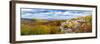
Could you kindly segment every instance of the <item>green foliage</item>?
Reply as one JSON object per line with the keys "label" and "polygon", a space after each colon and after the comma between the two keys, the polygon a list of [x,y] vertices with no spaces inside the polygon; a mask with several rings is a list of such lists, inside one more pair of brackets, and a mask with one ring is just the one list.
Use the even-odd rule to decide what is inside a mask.
{"label": "green foliage", "polygon": [[56,26],[49,26],[48,29],[49,27],[51,32],[49,33],[54,34],[59,34],[60,32],[60,28]]}
{"label": "green foliage", "polygon": [[92,16],[86,16],[85,19],[86,22],[92,23]]}
{"label": "green foliage", "polygon": [[34,27],[30,27],[26,25],[22,25],[21,28],[21,35],[29,35],[42,34],[49,34],[50,33],[50,29],[46,26],[42,25],[39,25]]}
{"label": "green foliage", "polygon": [[26,35],[30,34],[30,30],[31,28],[27,25],[22,24],[21,27],[21,35]]}
{"label": "green foliage", "polygon": [[50,33],[50,29],[46,26],[42,25],[40,25],[33,27],[31,30],[31,34],[34,34],[32,35],[37,34],[49,34]]}

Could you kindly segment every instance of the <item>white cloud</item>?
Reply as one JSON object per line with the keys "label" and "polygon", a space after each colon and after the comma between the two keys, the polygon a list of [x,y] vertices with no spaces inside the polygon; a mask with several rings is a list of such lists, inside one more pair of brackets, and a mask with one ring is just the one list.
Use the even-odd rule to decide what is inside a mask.
{"label": "white cloud", "polygon": [[[22,17],[23,18],[38,18],[45,19],[49,18],[56,19],[66,19],[73,18],[81,16],[84,16],[89,14],[93,12],[83,11],[81,13],[77,13],[73,12],[76,10],[73,11],[72,10],[70,11],[59,11],[61,10],[57,11],[58,10],[54,11],[56,10],[52,10],[40,9],[22,9],[23,14]],[[48,12],[45,12],[46,11]],[[77,12],[78,11],[76,11],[76,12]],[[26,12],[26,13],[25,14],[25,12]]]}

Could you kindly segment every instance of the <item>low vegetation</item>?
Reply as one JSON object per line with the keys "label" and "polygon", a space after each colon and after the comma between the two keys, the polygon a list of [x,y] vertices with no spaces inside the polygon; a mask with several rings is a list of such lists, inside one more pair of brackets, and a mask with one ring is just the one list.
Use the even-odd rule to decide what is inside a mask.
{"label": "low vegetation", "polygon": [[[46,19],[31,19],[31,20],[26,20],[25,19],[21,21],[21,35],[64,34],[64,33],[86,33],[86,32],[92,32],[92,16],[85,16],[85,17],[73,18],[73,19],[68,19],[68,20],[46,20]],[[24,20],[25,20],[25,21]],[[76,22],[77,21],[77,22]]]}

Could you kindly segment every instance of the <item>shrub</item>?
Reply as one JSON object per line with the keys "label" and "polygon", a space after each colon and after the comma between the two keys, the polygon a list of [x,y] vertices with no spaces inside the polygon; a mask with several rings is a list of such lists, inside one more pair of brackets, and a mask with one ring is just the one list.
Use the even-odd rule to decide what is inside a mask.
{"label": "shrub", "polygon": [[35,34],[37,35],[38,34],[49,34],[50,32],[50,30],[47,26],[43,25],[38,25],[34,27],[33,27],[30,32],[30,34],[36,35]]}
{"label": "shrub", "polygon": [[51,31],[50,33],[53,34],[57,34],[61,33],[61,31],[59,27],[57,26],[49,26],[49,27]]}
{"label": "shrub", "polygon": [[31,28],[27,25],[22,24],[21,27],[21,35],[29,35],[30,34],[30,30]]}
{"label": "shrub", "polygon": [[80,28],[81,32],[92,32],[92,24],[90,23],[85,23],[81,25]]}

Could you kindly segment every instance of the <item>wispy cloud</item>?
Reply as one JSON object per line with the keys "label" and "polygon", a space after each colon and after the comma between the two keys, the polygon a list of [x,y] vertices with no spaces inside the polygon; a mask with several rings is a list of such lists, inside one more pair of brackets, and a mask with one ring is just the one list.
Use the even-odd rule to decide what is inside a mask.
{"label": "wispy cloud", "polygon": [[33,19],[34,18],[47,19],[68,19],[77,17],[91,15],[92,13],[92,11],[90,10],[67,10],[53,9],[49,9],[35,8],[21,8],[21,17],[24,18],[28,18]]}

